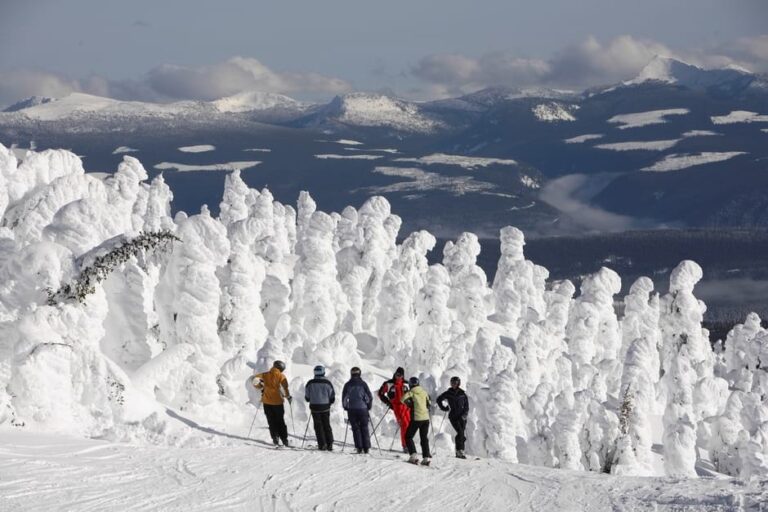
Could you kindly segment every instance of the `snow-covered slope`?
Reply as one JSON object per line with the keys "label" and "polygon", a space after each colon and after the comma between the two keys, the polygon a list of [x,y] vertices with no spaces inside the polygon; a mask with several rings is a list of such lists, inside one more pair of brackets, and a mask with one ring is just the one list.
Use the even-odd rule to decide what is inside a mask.
{"label": "snow-covered slope", "polygon": [[406,132],[425,133],[430,133],[441,127],[441,123],[437,120],[422,112],[418,104],[378,94],[360,93],[352,93],[335,97],[332,101],[317,112],[307,123],[311,126],[323,126],[329,123],[338,123],[344,125],[363,127],[382,127]]}
{"label": "snow-covered slope", "polygon": [[[750,510],[768,499],[768,491],[757,482],[747,484],[715,479],[682,480],[674,479],[617,478],[509,464],[499,460],[459,461],[438,457],[437,468],[425,469],[404,464],[393,454],[362,456],[345,453],[323,453],[308,451],[276,451],[264,445],[263,417],[258,418],[253,442],[243,438],[249,426],[240,424],[241,431],[212,429],[205,437],[181,447],[134,445],[0,430],[0,474],[4,475],[0,497],[0,509],[17,511],[64,510],[75,512],[95,510],[237,511],[268,510],[283,512],[302,510],[349,512],[417,510],[421,512],[463,512],[468,510],[536,512],[554,510],[591,512],[625,510],[629,511],[676,510],[719,511]],[[210,428],[206,422],[197,428]]]}
{"label": "snow-covered slope", "polygon": [[3,110],[3,112],[14,112],[32,107],[39,105],[49,103],[57,100],[55,98],[40,96],[33,96],[28,98],[21,100],[8,107]]}
{"label": "snow-covered slope", "polygon": [[679,85],[696,90],[714,90],[724,92],[735,92],[745,89],[757,78],[747,70],[735,67],[731,67],[715,69],[704,69],[672,58],[657,56],[643,68],[636,78],[624,83],[628,85],[635,85],[647,82],[660,82]]}
{"label": "snow-covered slope", "polygon": [[294,109],[299,110],[304,109],[306,105],[287,96],[273,93],[267,93],[256,91],[247,91],[235,95],[219,99],[211,102],[220,112],[242,112],[272,109]]}

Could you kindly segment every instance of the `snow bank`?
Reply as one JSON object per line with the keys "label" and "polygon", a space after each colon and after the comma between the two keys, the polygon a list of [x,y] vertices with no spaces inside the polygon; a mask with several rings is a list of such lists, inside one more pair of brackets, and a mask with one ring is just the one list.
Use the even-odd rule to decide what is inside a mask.
{"label": "snow bank", "polygon": [[[296,208],[276,202],[269,190],[250,190],[236,171],[227,177],[218,219],[205,208],[198,214],[170,216],[171,191],[160,176],[149,182],[140,161],[126,155],[116,173],[102,181],[85,175],[79,158],[66,151],[29,152],[22,162],[0,145],[0,398],[0,422],[32,429],[147,442],[173,442],[166,425],[174,413],[246,425],[252,416],[245,381],[255,368],[265,370],[277,357],[286,361],[293,395],[299,397],[312,365],[324,363],[335,386],[343,384],[351,366],[360,366],[372,387],[401,365],[434,397],[454,374],[461,377],[471,399],[467,446],[470,453],[545,466],[629,475],[695,476],[698,456],[706,451],[717,471],[745,478],[766,478],[768,445],[768,380],[763,366],[768,357],[768,333],[753,314],[714,352],[701,325],[706,306],[693,295],[703,269],[685,260],[671,274],[669,292],[660,299],[648,277],[637,280],[623,299],[623,316],[615,313],[622,279],[607,267],[584,277],[578,289],[568,281],[550,283],[548,271],[525,258],[523,232],[509,226],[501,230],[501,255],[493,284],[476,262],[481,249],[476,235],[467,232],[442,247],[443,262],[429,266],[426,254],[435,248],[435,237],[423,230],[397,243],[401,220],[383,197],[372,197],[358,209],[349,206],[340,213],[322,213],[307,192],[300,195]],[[437,178],[418,169],[380,168],[381,173],[423,184]],[[293,404],[300,422],[307,418],[306,406],[298,400]],[[344,430],[342,415],[335,408],[331,418],[337,431]],[[394,436],[396,425],[389,417],[380,432]],[[651,450],[662,439],[663,467]],[[372,414],[379,418],[385,411],[377,401]],[[163,239],[165,244],[137,242]]]}

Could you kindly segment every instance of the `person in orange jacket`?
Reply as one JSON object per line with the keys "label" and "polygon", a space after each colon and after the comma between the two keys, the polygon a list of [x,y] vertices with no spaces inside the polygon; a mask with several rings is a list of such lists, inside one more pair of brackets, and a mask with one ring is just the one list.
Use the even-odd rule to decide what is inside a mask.
{"label": "person in orange jacket", "polygon": [[253,386],[257,386],[261,380],[263,388],[262,393],[262,403],[267,420],[271,437],[275,446],[279,446],[278,440],[279,438],[285,447],[289,446],[287,426],[284,419],[284,398],[290,402],[293,401],[289,391],[287,379],[283,373],[286,364],[278,360],[274,362],[272,369],[267,372],[255,374],[252,379]]}
{"label": "person in orange jacket", "polygon": [[398,367],[395,372],[392,379],[385,381],[380,388],[378,392],[378,396],[386,405],[392,409],[400,428],[401,443],[403,451],[407,453],[407,443],[406,434],[411,421],[411,412],[409,408],[401,402],[402,396],[409,391],[409,387],[404,378],[404,368]]}

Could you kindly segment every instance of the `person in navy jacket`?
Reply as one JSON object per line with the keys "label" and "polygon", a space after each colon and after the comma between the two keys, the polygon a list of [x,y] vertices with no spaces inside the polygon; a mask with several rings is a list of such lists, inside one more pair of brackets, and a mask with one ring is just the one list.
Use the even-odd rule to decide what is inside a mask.
{"label": "person in navy jacket", "polygon": [[369,418],[369,412],[373,403],[373,398],[370,390],[366,382],[362,380],[360,368],[354,366],[351,370],[351,378],[344,386],[342,392],[342,405],[348,416],[348,421],[353,433],[354,442],[357,453],[369,453],[370,447]]}

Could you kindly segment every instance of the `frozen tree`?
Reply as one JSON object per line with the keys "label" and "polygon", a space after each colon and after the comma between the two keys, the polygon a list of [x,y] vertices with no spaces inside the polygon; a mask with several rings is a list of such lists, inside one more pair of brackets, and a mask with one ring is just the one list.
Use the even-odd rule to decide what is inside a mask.
{"label": "frozen tree", "polygon": [[495,317],[498,322],[505,326],[506,331],[511,337],[516,338],[521,328],[520,323],[526,321],[536,322],[545,318],[546,306],[544,295],[545,291],[545,282],[549,274],[547,270],[524,259],[523,248],[525,242],[523,232],[516,228],[508,226],[502,229],[500,238],[501,246],[501,255],[493,284],[493,289],[495,301]]}
{"label": "frozen tree", "polygon": [[707,359],[712,359],[712,353],[709,349],[706,333],[701,327],[705,306],[693,296],[693,288],[703,275],[700,267],[692,261],[683,261],[671,272],[669,293],[662,298],[660,324],[662,339],[662,366],[664,371],[663,382],[668,402],[664,413],[664,463],[667,474],[671,476],[695,476],[695,451],[697,422],[701,419],[695,414],[694,401],[694,388],[699,378],[697,370],[705,373]]}
{"label": "frozen tree", "polygon": [[620,291],[621,283],[619,276],[613,271],[604,267],[597,272],[585,278],[581,286],[581,295],[573,302],[566,330],[568,342],[568,352],[573,364],[575,390],[592,389],[597,400],[604,401],[609,393],[615,396],[618,391],[618,379],[620,365],[617,359],[621,345],[621,337],[617,320],[613,307],[613,296]]}

